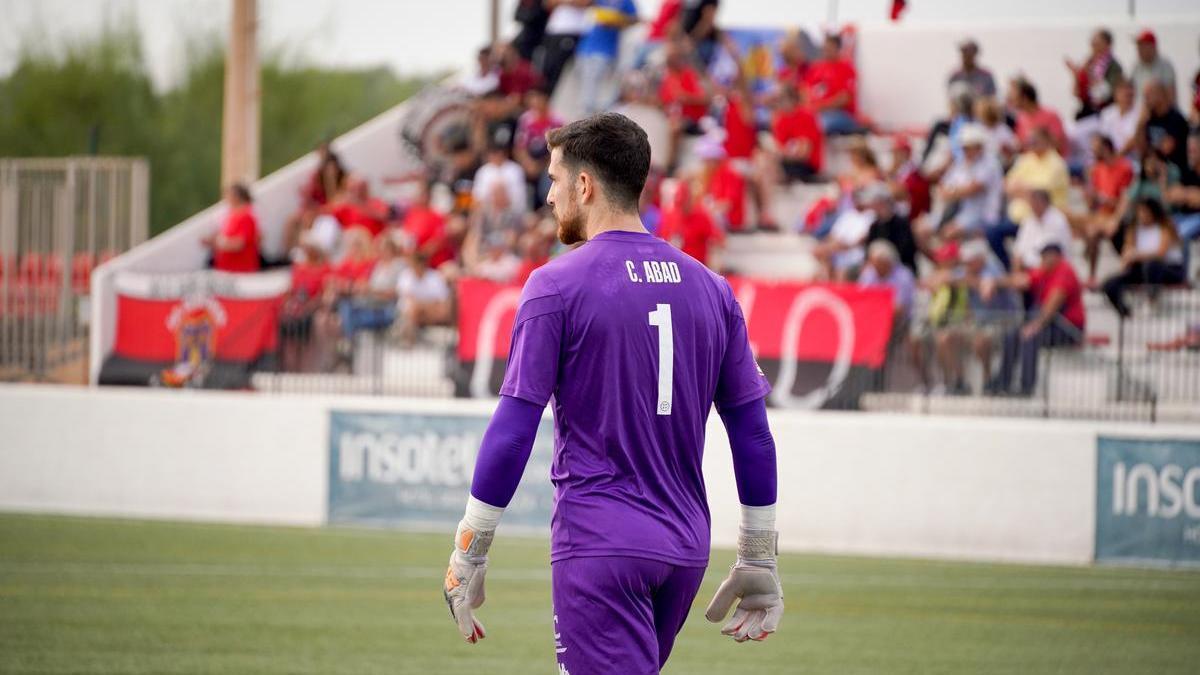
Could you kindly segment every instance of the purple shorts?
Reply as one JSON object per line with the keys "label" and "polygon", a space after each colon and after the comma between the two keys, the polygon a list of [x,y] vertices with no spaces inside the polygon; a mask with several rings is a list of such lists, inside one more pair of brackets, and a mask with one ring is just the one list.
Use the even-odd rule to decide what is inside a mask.
{"label": "purple shorts", "polygon": [[561,675],[585,675],[616,673],[624,675],[657,675],[669,656],[676,636],[684,624],[705,572],[705,568],[677,566],[645,559],[612,556],[570,558],[552,563],[552,590],[557,658]]}

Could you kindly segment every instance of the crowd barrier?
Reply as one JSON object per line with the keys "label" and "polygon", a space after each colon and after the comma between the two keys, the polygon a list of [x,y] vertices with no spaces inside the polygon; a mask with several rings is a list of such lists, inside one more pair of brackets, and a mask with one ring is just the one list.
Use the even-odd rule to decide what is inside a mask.
{"label": "crowd barrier", "polygon": [[[382,525],[449,532],[460,517],[478,445],[494,402],[311,396],[264,397],[240,393],[0,385],[0,510],[88,515],[304,525]],[[846,554],[1065,564],[1104,562],[1200,565],[1200,427],[774,411],[769,414],[779,451],[779,539],[784,550]],[[729,547],[736,538],[738,502],[727,442],[717,416],[711,416],[705,462],[715,546]],[[553,501],[546,470],[550,454],[549,415],[504,529],[544,531]]]}

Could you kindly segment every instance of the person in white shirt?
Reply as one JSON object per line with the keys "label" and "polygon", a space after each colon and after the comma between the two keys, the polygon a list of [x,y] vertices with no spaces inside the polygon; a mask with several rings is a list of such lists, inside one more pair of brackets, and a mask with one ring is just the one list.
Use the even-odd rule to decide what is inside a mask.
{"label": "person in white shirt", "polygon": [[1110,138],[1119,155],[1130,157],[1136,155],[1135,146],[1138,126],[1142,108],[1136,103],[1136,94],[1132,82],[1124,80],[1117,85],[1114,94],[1114,102],[1100,112],[1100,131]]}
{"label": "person in white shirt", "polygon": [[997,158],[989,154],[986,148],[988,135],[985,129],[975,124],[968,124],[963,127],[959,135],[964,155],[954,162],[935,191],[945,208],[954,210],[951,217],[941,216],[945,221],[937,232],[941,238],[953,240],[982,236],[988,227],[998,222],[1001,215],[1004,181],[1003,171]]}
{"label": "person in white shirt", "polygon": [[449,286],[441,274],[428,266],[428,256],[416,252],[409,259],[409,265],[401,272],[397,285],[397,293],[399,297],[399,312],[402,319],[401,330],[402,339],[407,346],[412,346],[415,342],[419,329],[429,325],[444,325],[449,323],[451,316],[451,294]]}
{"label": "person in white shirt", "polygon": [[1034,190],[1030,195],[1030,213],[1021,221],[1012,249],[1012,271],[1016,274],[1040,266],[1042,250],[1049,244],[1057,244],[1064,252],[1069,250],[1072,239],[1071,230],[1066,216],[1058,209],[1051,204],[1050,194],[1045,190]]}
{"label": "person in white shirt", "polygon": [[517,213],[524,213],[529,210],[529,201],[525,173],[521,165],[509,157],[507,147],[494,145],[489,148],[486,162],[476,172],[472,187],[472,200],[476,205],[486,203],[490,198],[497,184],[503,185],[508,193],[508,202],[512,210]]}

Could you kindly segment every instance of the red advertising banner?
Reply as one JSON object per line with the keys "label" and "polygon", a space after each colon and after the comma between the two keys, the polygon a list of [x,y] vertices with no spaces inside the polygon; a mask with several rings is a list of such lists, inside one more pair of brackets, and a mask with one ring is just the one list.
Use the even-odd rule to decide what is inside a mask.
{"label": "red advertising banner", "polygon": [[[813,405],[813,400],[822,403],[847,388],[856,373],[879,370],[885,362],[893,327],[894,297],[888,288],[866,288],[845,284],[818,284],[732,278],[728,279],[746,317],[751,346],[765,372],[777,388],[771,399],[778,405]],[[459,283],[459,333],[458,358],[463,368],[465,386],[459,388],[461,394],[479,397],[495,395],[502,377],[521,288],[475,279],[462,279]]]}

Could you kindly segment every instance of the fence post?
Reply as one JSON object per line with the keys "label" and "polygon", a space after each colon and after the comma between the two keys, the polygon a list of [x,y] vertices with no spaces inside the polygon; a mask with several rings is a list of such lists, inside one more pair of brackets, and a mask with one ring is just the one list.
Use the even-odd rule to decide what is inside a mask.
{"label": "fence post", "polygon": [[1123,395],[1124,383],[1124,345],[1125,317],[1122,315],[1118,315],[1118,321],[1117,366],[1116,401],[1120,404],[1124,399]]}

